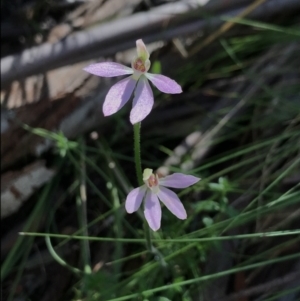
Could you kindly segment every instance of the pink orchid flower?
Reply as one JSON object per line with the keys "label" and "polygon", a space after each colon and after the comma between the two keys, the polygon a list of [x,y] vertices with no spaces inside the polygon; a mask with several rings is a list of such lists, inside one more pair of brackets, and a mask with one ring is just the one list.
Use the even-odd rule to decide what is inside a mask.
{"label": "pink orchid flower", "polygon": [[131,74],[131,76],[125,78],[111,87],[106,96],[103,106],[103,112],[105,117],[113,114],[120,110],[127,102],[130,98],[134,90],[133,106],[130,115],[130,120],[132,124],[142,121],[150,112],[153,106],[154,100],[152,91],[148,81],[148,79],[162,92],[172,94],[182,93],[181,86],[173,80],[165,76],[158,74],[152,74],[147,72],[150,67],[149,53],[147,50],[145,45],[141,39],[136,41],[137,51],[137,57],[132,62],[132,69],[126,66],[115,62],[106,62],[89,65],[83,70],[95,75],[105,77],[112,77]]}
{"label": "pink orchid flower", "polygon": [[177,188],[185,188],[194,184],[201,179],[190,175],[186,175],[179,173],[175,173],[166,177],[160,178],[152,173],[153,169],[145,169],[143,175],[143,180],[145,185],[134,189],[129,193],[126,199],[125,206],[127,212],[132,213],[138,210],[144,198],[144,215],[150,227],[153,231],[157,231],[160,227],[161,221],[161,208],[159,203],[159,199],[178,219],[186,219],[187,215],[184,207],[177,195],[166,187]]}

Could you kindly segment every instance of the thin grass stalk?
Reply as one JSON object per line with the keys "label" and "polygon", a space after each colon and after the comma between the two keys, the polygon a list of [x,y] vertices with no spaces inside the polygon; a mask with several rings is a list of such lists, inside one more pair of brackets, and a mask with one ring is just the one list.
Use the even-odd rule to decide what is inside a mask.
{"label": "thin grass stalk", "polygon": [[[32,213],[28,219],[23,229],[24,232],[31,230],[35,230],[38,226],[38,221],[50,191],[53,187],[53,183],[57,184],[57,180],[53,182],[53,181],[46,185],[39,200],[36,205]],[[1,280],[3,281],[9,273],[11,269],[17,261],[23,254],[24,250],[22,246],[24,243],[24,237],[19,237],[8,255],[3,263],[1,267]]]}
{"label": "thin grass stalk", "polygon": [[[85,159],[85,142],[83,138],[80,138],[81,151],[80,162],[80,188],[79,195],[77,198],[77,202],[78,219],[80,227],[83,231],[84,236],[88,236],[87,219],[87,204],[86,181],[86,167],[84,157]],[[83,240],[81,244],[81,248],[84,267],[85,274],[91,274],[92,270],[91,267],[90,252],[89,243],[87,240]]]}
{"label": "thin grass stalk", "polygon": [[[141,124],[140,122],[133,125],[134,129],[134,153],[135,163],[136,173],[139,187],[140,186],[144,185],[143,181],[142,172],[141,159],[140,138],[140,134]],[[150,229],[145,219],[144,220],[144,229],[146,242],[147,248],[150,252],[153,252],[153,247],[151,241],[151,236]]]}

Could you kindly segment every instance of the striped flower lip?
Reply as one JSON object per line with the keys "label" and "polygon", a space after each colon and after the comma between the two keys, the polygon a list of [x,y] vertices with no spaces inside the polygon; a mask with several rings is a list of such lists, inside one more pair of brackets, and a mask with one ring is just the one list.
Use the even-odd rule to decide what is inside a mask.
{"label": "striped flower lip", "polygon": [[161,74],[154,74],[148,73],[151,64],[149,58],[150,56],[143,41],[140,39],[136,41],[137,55],[133,60],[130,68],[121,64],[113,62],[103,62],[90,65],[82,69],[92,74],[103,77],[114,77],[124,75],[131,75],[116,83],[116,84],[111,87],[106,96],[103,106],[103,112],[105,117],[113,114],[120,110],[128,101],[133,93],[134,91],[133,105],[130,114],[130,122],[133,124],[140,122],[151,112],[154,102],[153,94],[148,80],[163,93],[172,94],[177,94],[182,92],[181,86],[175,81]]}
{"label": "striped flower lip", "polygon": [[201,179],[194,176],[177,173],[161,178],[154,174],[152,169],[145,169],[143,175],[143,180],[145,184],[140,187],[133,189],[128,195],[125,202],[125,208],[128,213],[132,213],[138,210],[143,200],[144,200],[144,215],[150,227],[153,231],[157,231],[160,227],[161,223],[161,216],[162,212],[159,200],[178,218],[183,220],[187,218],[186,210],[177,195],[172,191],[165,187],[176,188],[186,188],[196,183]]}

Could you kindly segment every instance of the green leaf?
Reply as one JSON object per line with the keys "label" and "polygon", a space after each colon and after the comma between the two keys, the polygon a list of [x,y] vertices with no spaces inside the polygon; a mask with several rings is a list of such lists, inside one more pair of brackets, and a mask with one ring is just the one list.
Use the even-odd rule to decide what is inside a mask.
{"label": "green leaf", "polygon": [[217,202],[210,200],[205,200],[203,201],[197,202],[194,207],[194,208],[196,212],[207,211],[218,211],[220,210],[220,206]]}
{"label": "green leaf", "polygon": [[212,218],[208,217],[204,217],[202,220],[205,226],[208,227],[212,225],[214,221],[213,220]]}
{"label": "green leaf", "polygon": [[[114,275],[102,270],[99,271],[91,274],[85,275],[85,289],[88,291],[92,291],[99,292],[104,297],[102,293],[101,292],[103,292],[107,291],[107,288],[115,286],[117,283],[117,277]],[[113,295],[114,293],[110,291],[110,293],[106,293],[105,296],[107,298],[115,297]]]}
{"label": "green leaf", "polygon": [[152,64],[151,71],[152,73],[159,74],[161,73],[161,65],[160,61],[154,61]]}

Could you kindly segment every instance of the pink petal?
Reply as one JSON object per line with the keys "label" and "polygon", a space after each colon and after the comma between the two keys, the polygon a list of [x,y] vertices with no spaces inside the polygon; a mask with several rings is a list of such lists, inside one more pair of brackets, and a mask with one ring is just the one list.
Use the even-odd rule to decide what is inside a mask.
{"label": "pink petal", "polygon": [[179,173],[175,173],[173,174],[159,179],[159,185],[160,185],[173,188],[185,188],[190,186],[196,183],[201,179],[191,175],[187,175]]}
{"label": "pink petal", "polygon": [[92,64],[84,68],[83,70],[95,75],[105,77],[113,77],[123,75],[132,74],[133,70],[130,68],[124,65],[118,63],[112,62],[101,62],[103,63]]}
{"label": "pink petal", "polygon": [[130,98],[136,85],[137,81],[130,76],[118,82],[114,85],[111,87],[106,96],[103,106],[103,110],[104,116],[108,116],[113,114],[120,110],[126,103]]}
{"label": "pink petal", "polygon": [[163,75],[158,74],[154,74],[146,73],[147,78],[158,88],[161,92],[171,94],[177,94],[182,92],[182,89],[180,85],[175,81]]}
{"label": "pink petal", "polygon": [[132,213],[138,210],[141,204],[143,199],[146,192],[146,187],[144,184],[143,186],[133,189],[128,195],[125,202],[125,208],[128,213]]}
{"label": "pink petal", "polygon": [[165,205],[177,218],[182,219],[186,219],[187,217],[187,215],[184,207],[180,200],[175,193],[167,188],[163,187],[160,187],[160,191],[158,192],[158,196],[159,198]]}
{"label": "pink petal", "polygon": [[144,211],[145,217],[150,227],[153,231],[157,231],[160,227],[161,221],[161,207],[159,201],[157,197],[152,191],[148,190],[145,200],[145,209]]}
{"label": "pink petal", "polygon": [[133,107],[130,114],[130,120],[132,124],[134,124],[141,121],[150,113],[154,103],[153,94],[151,88],[147,79],[142,75],[139,80],[135,91],[135,96],[133,100]]}

